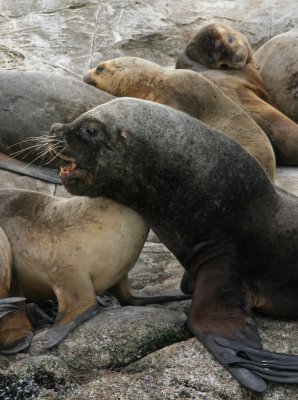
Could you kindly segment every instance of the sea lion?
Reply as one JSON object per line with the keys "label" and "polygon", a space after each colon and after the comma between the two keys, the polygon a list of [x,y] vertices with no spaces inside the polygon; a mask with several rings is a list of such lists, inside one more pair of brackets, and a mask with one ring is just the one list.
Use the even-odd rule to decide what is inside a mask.
{"label": "sea lion", "polygon": [[259,161],[273,181],[275,176],[275,156],[269,140],[260,127],[237,105],[232,101],[210,81],[201,75],[191,71],[169,70],[149,61],[135,57],[121,57],[101,63],[84,75],[84,81],[116,96],[127,96],[145,99],[168,105],[185,112],[202,121],[213,128],[221,131],[238,142]]}
{"label": "sea lion", "polygon": [[[30,302],[58,298],[58,314],[55,324],[43,335],[43,346],[47,349],[56,345],[72,330],[97,312],[96,293],[105,290],[111,291],[117,298],[121,305],[142,305],[175,300],[183,300],[190,297],[183,295],[165,295],[145,297],[134,297],[130,291],[127,274],[137,260],[145,242],[149,229],[143,218],[132,210],[112,200],[100,197],[95,199],[84,197],[74,197],[67,199],[28,190],[16,189],[0,189],[0,225],[3,229],[11,247],[13,261],[12,270],[15,275],[15,283],[9,287],[9,281],[0,280],[0,296],[2,292],[5,304],[11,302],[10,296],[23,296]],[[15,316],[17,323],[11,324],[10,330],[6,328],[1,337],[1,330],[5,322],[0,318],[0,353],[14,353],[19,350],[16,336],[20,341],[19,317]],[[26,325],[26,331],[22,330],[23,342],[32,332],[32,325]],[[0,275],[9,268],[1,268]],[[7,288],[5,293],[1,289],[3,285]],[[0,301],[0,316],[1,318],[1,299]],[[31,343],[27,340],[27,346]]]}
{"label": "sea lion", "polygon": [[71,194],[94,197],[104,195],[132,208],[142,216],[160,239],[181,263],[194,283],[194,289],[188,323],[191,330],[238,381],[251,390],[262,392],[266,389],[266,381],[298,383],[298,356],[266,352],[261,349],[261,341],[252,317],[253,308],[278,317],[298,318],[298,198],[274,187],[257,161],[236,142],[184,113],[167,106],[139,99],[119,98],[91,110],[69,124],[54,124],[50,130],[50,137],[58,155],[69,163],[60,172],[62,182]]}
{"label": "sea lion", "polygon": [[259,69],[260,74],[274,102],[281,111],[298,124],[298,30],[294,29],[278,35],[269,40],[254,53],[254,59]]}
{"label": "sea lion", "polygon": [[[15,189],[0,189],[0,224],[9,240],[13,256],[13,265],[21,292],[30,302],[57,297],[59,306],[57,321],[45,338],[45,347],[49,348],[55,345],[71,330],[96,312],[96,292],[110,288],[122,304],[130,301],[130,294],[127,281],[127,274],[136,261],[141,251],[149,229],[143,219],[133,211],[110,200],[102,198],[92,199],[81,197],[65,199],[27,190]],[[11,332],[6,329],[5,344],[2,340],[0,350],[8,348],[14,353],[14,334],[20,334],[14,325]],[[3,293],[0,288],[1,297],[15,296],[20,293]],[[0,333],[3,322],[0,318]],[[5,287],[9,289],[8,278]],[[31,325],[26,331],[32,331]],[[1,280],[1,287],[5,281]],[[10,342],[7,338],[9,332]]]}
{"label": "sea lion", "polygon": [[32,326],[26,315],[24,301],[24,297],[11,297],[12,291],[17,289],[17,283],[12,273],[12,251],[7,237],[2,229],[0,227],[0,311],[0,316],[1,320],[0,329],[0,351],[3,355],[9,353],[11,349],[11,343],[13,342],[16,351],[20,351],[26,348],[30,344],[32,337]]}
{"label": "sea lion", "polygon": [[190,41],[184,50],[178,57],[176,64],[176,69],[189,69],[200,73],[212,81],[228,96],[245,110],[265,132],[271,141],[276,157],[277,165],[298,165],[298,125],[277,109],[251,57],[251,50],[247,41],[242,34],[230,28],[217,24],[210,24],[200,30]]}
{"label": "sea lion", "polygon": [[[50,182],[61,183],[56,171],[48,168],[38,168],[35,164],[45,165],[45,167],[56,167],[60,165],[53,157],[47,158],[45,154],[47,145],[45,136],[50,125],[57,121],[67,123],[89,109],[113,99],[114,97],[89,86],[77,80],[43,72],[25,71],[15,71],[1,70],[0,75],[0,168],[5,169],[25,175],[39,178]],[[12,158],[8,161],[6,155],[14,154],[18,161]],[[29,166],[25,166],[28,163],[34,163]]]}

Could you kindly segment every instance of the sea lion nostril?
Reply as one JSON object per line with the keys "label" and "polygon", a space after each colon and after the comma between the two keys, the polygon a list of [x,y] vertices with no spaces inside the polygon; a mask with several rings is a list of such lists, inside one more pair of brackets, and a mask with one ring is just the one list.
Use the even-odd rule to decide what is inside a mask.
{"label": "sea lion nostril", "polygon": [[49,129],[49,135],[50,135],[54,134],[57,130],[63,126],[63,124],[59,123],[55,123],[51,125]]}

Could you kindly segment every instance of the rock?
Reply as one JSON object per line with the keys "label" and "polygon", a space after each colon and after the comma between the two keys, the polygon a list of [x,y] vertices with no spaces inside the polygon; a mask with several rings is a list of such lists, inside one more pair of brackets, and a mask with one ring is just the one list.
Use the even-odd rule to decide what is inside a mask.
{"label": "rock", "polygon": [[19,399],[36,398],[41,392],[45,390],[51,393],[55,392],[66,393],[73,386],[73,380],[67,367],[62,360],[51,355],[46,355],[30,357],[22,355],[19,355],[15,357],[17,361],[10,364],[9,368],[2,369],[0,366],[0,399]]}
{"label": "rock", "polygon": [[[102,375],[97,379],[84,386],[79,390],[75,390],[69,398],[73,400],[99,399],[104,400],[128,400],[132,399],[157,400],[183,399],[210,400],[219,400],[223,399],[236,400],[244,400],[261,398],[265,400],[282,400],[298,398],[298,387],[294,385],[277,385],[269,384],[266,393],[260,396],[249,392],[238,384],[223,367],[219,365],[197,339],[193,338],[186,341],[172,345],[155,352],[132,364],[120,372],[110,372]],[[288,352],[298,352],[295,332],[298,326],[297,322],[270,320],[258,317],[257,322],[260,333],[263,338],[265,348],[277,351]]]}
{"label": "rock", "polygon": [[57,0],[37,2],[33,0],[22,2],[18,0],[12,0],[3,3],[0,15],[1,19],[0,32],[1,36],[0,47],[0,67],[10,69],[33,69],[51,71],[79,77],[92,66],[103,60],[125,55],[143,57],[164,65],[174,65],[177,56],[192,35],[204,25],[211,22],[218,22],[231,26],[245,34],[255,49],[273,36],[286,31],[298,24],[297,2],[293,0],[284,0],[281,8],[278,0],[265,0],[252,2],[248,0],[232,0],[215,1],[203,0],[199,2],[172,0],[165,2],[158,0],[147,2],[135,0],[86,1],[78,0]]}
{"label": "rock", "polygon": [[298,169],[294,167],[279,167],[278,169],[277,167],[276,180],[276,184],[283,189],[297,196],[298,196]]}
{"label": "rock", "polygon": [[156,294],[166,290],[174,290],[179,288],[183,270],[183,268],[177,260],[162,243],[152,242],[148,239],[136,264],[130,272],[129,275],[129,282],[131,287],[138,290],[146,288],[146,292],[137,292],[145,295]]}
{"label": "rock", "polygon": [[254,58],[259,67],[262,78],[277,107],[285,114],[298,123],[298,30],[294,29],[276,36],[272,38],[267,42],[254,54]]}
{"label": "rock", "polygon": [[122,367],[156,350],[175,342],[190,337],[190,332],[185,328],[186,316],[178,312],[169,310],[160,306],[148,306],[146,307],[123,307],[119,309],[113,309],[101,312],[78,328],[73,332],[60,344],[55,352],[69,367],[82,372],[97,370],[103,368],[117,368]]}

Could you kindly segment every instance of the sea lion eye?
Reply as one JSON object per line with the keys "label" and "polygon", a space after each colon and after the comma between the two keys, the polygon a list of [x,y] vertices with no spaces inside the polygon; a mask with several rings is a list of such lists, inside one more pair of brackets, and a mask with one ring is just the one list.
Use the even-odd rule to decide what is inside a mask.
{"label": "sea lion eye", "polygon": [[93,137],[97,135],[98,133],[98,131],[96,129],[88,128],[87,127],[86,131],[88,135]]}
{"label": "sea lion eye", "polygon": [[99,65],[96,67],[96,72],[100,72],[99,73],[104,71],[104,67],[103,67]]}

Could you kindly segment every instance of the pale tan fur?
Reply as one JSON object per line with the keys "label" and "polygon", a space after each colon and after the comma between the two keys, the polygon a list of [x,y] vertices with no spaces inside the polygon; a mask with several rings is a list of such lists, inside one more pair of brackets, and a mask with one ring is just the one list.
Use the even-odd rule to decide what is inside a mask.
{"label": "pale tan fur", "polygon": [[191,71],[183,70],[169,70],[149,61],[133,57],[124,57],[99,63],[99,67],[104,68],[100,73],[96,67],[85,74],[84,81],[116,96],[129,96],[149,100],[168,105],[185,112],[204,122],[211,127],[217,129],[238,142],[251,154],[255,157],[264,168],[272,181],[275,177],[275,156],[269,140],[262,130],[239,106],[232,101],[213,83],[201,75]]}
{"label": "pale tan fur", "polygon": [[[126,291],[121,290],[118,297],[120,302],[126,301],[130,294],[126,275],[136,262],[145,242],[149,229],[143,218],[132,210],[109,199],[101,198],[74,197],[67,199],[50,196],[37,192],[13,189],[1,189],[0,194],[0,206],[4,211],[0,216],[0,223],[10,243],[13,257],[13,267],[16,271],[18,284],[26,298],[31,301],[53,298],[58,299],[58,321],[60,325],[67,324],[96,305],[96,293],[113,288],[116,294],[118,285],[121,289],[124,281],[127,286]],[[7,271],[7,267],[1,265],[0,275]],[[4,298],[9,293],[0,292]],[[0,285],[7,287],[6,283],[2,281]],[[0,333],[2,320],[0,318]]]}

